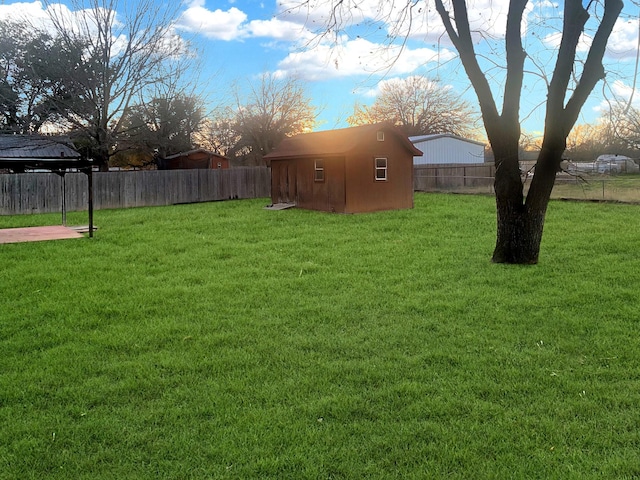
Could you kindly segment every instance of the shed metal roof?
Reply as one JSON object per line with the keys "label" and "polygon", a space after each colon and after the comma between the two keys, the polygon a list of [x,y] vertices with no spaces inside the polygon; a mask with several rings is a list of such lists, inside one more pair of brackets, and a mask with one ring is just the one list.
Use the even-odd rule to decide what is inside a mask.
{"label": "shed metal roof", "polygon": [[395,137],[414,155],[422,154],[397,127],[385,123],[381,123],[347,128],[302,134],[291,137],[285,138],[274,151],[265,156],[265,159],[279,159],[312,156],[342,155],[352,151],[360,146],[365,142],[376,141],[376,132],[382,130],[391,134]]}
{"label": "shed metal roof", "polygon": [[430,134],[428,135],[412,136],[408,139],[415,144],[421,142],[430,141],[442,138],[449,138],[473,144],[485,146],[484,142],[481,142],[469,139],[452,134]]}

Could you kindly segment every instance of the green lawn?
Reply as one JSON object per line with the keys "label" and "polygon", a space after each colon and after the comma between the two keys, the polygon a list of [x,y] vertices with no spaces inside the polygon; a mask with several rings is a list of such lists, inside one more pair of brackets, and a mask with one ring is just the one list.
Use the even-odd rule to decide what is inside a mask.
{"label": "green lawn", "polygon": [[[97,231],[93,239],[0,245],[0,479],[251,479],[602,478],[631,479],[640,477],[640,248],[640,206],[551,202],[538,266],[523,267],[490,264],[495,234],[495,200],[480,196],[417,194],[414,210],[344,216],[303,210],[265,211],[266,199],[96,212]],[[0,227],[59,223],[57,215],[0,217]],[[73,213],[69,223],[86,223],[86,213]]]}

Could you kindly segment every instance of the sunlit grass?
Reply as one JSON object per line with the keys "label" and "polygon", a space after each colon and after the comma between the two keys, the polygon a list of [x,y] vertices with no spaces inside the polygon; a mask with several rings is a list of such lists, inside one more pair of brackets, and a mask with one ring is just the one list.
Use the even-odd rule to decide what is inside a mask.
{"label": "sunlit grass", "polygon": [[[549,210],[539,265],[528,268],[490,264],[495,232],[495,205],[490,197],[417,194],[415,209],[362,215],[339,215],[300,210],[265,211],[266,200],[242,201],[96,212],[96,238],[0,245],[0,478],[240,478],[633,478],[640,475],[638,417],[640,371],[638,342],[640,263],[637,206],[553,202]],[[0,217],[0,227],[57,223],[57,215]],[[85,223],[84,213],[71,214],[70,223]]]}

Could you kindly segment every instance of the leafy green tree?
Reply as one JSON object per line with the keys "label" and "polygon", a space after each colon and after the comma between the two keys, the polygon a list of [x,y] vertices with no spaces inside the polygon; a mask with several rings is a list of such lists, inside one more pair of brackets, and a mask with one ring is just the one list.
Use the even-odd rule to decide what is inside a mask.
{"label": "leafy green tree", "polygon": [[155,157],[162,158],[183,151],[194,149],[194,135],[199,129],[204,118],[201,107],[202,101],[198,97],[181,94],[174,94],[166,97],[154,98],[145,103],[133,106],[130,110],[128,117],[122,124],[123,129],[119,143],[122,151],[120,158],[131,156],[139,163],[141,158],[145,158],[152,162]]}
{"label": "leafy green tree", "polygon": [[24,22],[0,21],[0,131],[16,133],[29,133],[38,132],[44,124],[57,118],[61,113],[57,106],[65,94],[58,75],[57,53],[59,46],[55,39],[45,32],[36,31]]}

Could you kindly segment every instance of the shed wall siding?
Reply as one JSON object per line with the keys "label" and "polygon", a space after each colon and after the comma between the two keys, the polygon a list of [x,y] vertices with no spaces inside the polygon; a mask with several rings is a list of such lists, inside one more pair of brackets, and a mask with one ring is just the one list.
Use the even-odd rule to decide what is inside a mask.
{"label": "shed wall siding", "polygon": [[294,202],[297,207],[316,210],[344,213],[345,209],[345,164],[344,157],[327,157],[317,156],[324,161],[324,182],[314,182],[314,159],[307,158],[303,159],[293,159],[283,160],[275,159],[271,161],[272,179],[272,203],[283,203]]}
{"label": "shed wall siding", "polygon": [[[413,207],[413,155],[416,151],[405,137],[387,129],[384,140],[378,139],[378,130],[370,128],[364,136],[362,130],[349,141],[341,136],[340,150],[336,150],[336,144],[324,145],[314,143],[307,145],[300,139],[300,145],[290,142],[281,149],[285,154],[279,158],[277,153],[270,155],[272,174],[272,203],[295,202],[297,207],[318,210],[345,213],[369,212]],[[387,158],[387,181],[376,181],[375,172],[375,158]],[[324,163],[324,182],[314,181],[314,159],[322,159]],[[311,140],[316,139],[317,135],[303,138]],[[322,154],[323,148],[328,148],[329,152]],[[291,171],[296,178],[292,183]],[[295,182],[295,189],[290,188]]]}
{"label": "shed wall siding", "polygon": [[423,152],[423,155],[419,157],[414,157],[414,165],[445,164],[449,163],[454,164],[479,164],[484,163],[484,146],[454,138],[445,137],[415,143],[415,146]]}
{"label": "shed wall siding", "polygon": [[[370,150],[356,153],[351,156],[346,163],[346,213],[369,212],[393,209],[413,208],[413,170],[411,154],[394,142],[386,141],[385,145],[379,144]],[[375,157],[387,158],[387,181],[375,181]]]}

